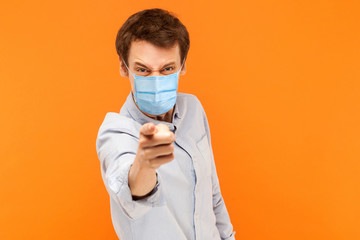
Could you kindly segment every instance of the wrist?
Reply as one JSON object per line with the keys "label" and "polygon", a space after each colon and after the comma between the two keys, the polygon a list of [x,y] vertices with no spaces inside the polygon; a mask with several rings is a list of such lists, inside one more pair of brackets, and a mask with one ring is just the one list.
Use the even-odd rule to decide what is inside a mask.
{"label": "wrist", "polygon": [[137,196],[142,196],[150,192],[156,185],[156,179],[157,181],[156,173],[156,169],[149,168],[145,167],[140,167],[138,163],[134,161],[130,168],[128,176],[128,184],[131,191],[131,194]]}

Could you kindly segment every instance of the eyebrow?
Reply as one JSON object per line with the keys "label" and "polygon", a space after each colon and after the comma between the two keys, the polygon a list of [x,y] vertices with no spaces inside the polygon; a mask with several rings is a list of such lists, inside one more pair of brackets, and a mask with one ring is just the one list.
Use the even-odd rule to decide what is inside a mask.
{"label": "eyebrow", "polygon": [[[145,65],[139,62],[135,62],[134,64],[148,69],[150,68]],[[175,62],[171,62],[166,64],[161,68],[164,68],[171,65],[175,65]]]}

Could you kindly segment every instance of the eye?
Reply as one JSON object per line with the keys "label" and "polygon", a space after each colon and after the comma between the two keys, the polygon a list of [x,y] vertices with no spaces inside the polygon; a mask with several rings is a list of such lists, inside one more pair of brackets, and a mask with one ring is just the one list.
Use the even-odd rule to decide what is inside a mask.
{"label": "eye", "polygon": [[163,69],[162,72],[170,72],[174,70],[174,67],[167,67]]}
{"label": "eye", "polygon": [[168,67],[163,70],[167,71],[171,71],[174,70],[174,67]]}
{"label": "eye", "polygon": [[136,71],[143,73],[146,73],[147,71],[147,69],[143,68],[136,68]]}

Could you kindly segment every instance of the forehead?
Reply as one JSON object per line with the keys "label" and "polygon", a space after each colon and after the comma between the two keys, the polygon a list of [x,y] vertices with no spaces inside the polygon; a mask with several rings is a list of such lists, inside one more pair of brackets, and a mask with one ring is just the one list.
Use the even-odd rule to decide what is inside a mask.
{"label": "forehead", "polygon": [[178,65],[180,62],[180,48],[177,42],[173,47],[168,48],[164,48],[156,46],[146,41],[142,40],[138,41],[133,41],[131,44],[128,57],[129,63],[130,65],[136,62],[140,62],[150,67],[154,68],[158,68],[169,62],[175,61]]}

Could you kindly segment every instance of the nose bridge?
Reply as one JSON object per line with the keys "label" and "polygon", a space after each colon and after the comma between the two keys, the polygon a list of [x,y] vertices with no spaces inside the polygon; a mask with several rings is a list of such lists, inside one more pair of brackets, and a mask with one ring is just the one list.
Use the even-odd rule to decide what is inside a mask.
{"label": "nose bridge", "polygon": [[162,70],[153,70],[149,76],[161,76],[160,71]]}

